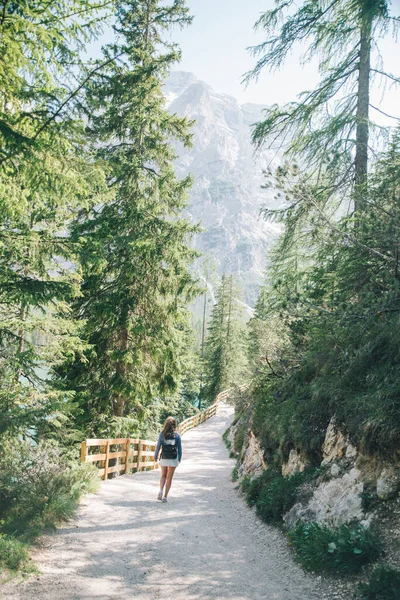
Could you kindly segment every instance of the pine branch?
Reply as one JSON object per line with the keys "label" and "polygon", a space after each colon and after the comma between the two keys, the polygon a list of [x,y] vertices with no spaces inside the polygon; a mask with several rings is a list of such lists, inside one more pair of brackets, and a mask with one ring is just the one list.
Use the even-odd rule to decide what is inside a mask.
{"label": "pine branch", "polygon": [[283,376],[275,372],[269,360],[267,355],[265,355],[264,358],[273,375],[277,377],[282,379],[283,377]]}
{"label": "pine branch", "polygon": [[86,8],[66,15],[62,15],[61,17],[55,17],[39,22],[39,25],[47,25],[53,23],[59,22],[76,16],[80,16],[89,12],[91,12],[114,4],[114,0],[108,0],[104,2],[96,5],[90,5]]}
{"label": "pine branch", "polygon": [[400,78],[398,78],[389,73],[387,73],[378,69],[372,68],[371,67],[371,72],[374,72],[379,74],[394,81],[394,82],[399,84],[400,82]]}
{"label": "pine branch", "polygon": [[399,117],[397,117],[390,115],[382,110],[375,106],[370,103],[369,106],[378,112],[385,116],[394,120],[398,121],[400,120]]}

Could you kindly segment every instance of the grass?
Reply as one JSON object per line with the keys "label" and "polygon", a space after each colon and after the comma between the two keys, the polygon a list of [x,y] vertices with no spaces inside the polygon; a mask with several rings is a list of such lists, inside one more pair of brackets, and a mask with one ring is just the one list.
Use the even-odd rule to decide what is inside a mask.
{"label": "grass", "polygon": [[240,454],[243,446],[245,437],[248,429],[247,425],[245,423],[239,424],[241,423],[237,424],[234,439],[234,449],[237,454]]}
{"label": "grass", "polygon": [[232,471],[232,481],[235,482],[238,480],[239,476],[238,472],[238,468],[237,467],[233,467],[235,468]]}
{"label": "grass", "polygon": [[288,533],[288,539],[295,552],[297,560],[305,569],[319,573],[332,573],[345,575],[359,572],[364,565],[377,559],[381,553],[381,545],[375,534],[361,525],[343,525],[337,529],[332,529],[314,522],[309,523],[299,523],[293,530]]}
{"label": "grass", "polygon": [[36,571],[31,562],[30,562],[27,545],[12,537],[10,537],[0,534],[0,570],[6,570],[14,573],[19,571],[25,574]]}
{"label": "grass", "polygon": [[400,442],[400,404],[398,400],[400,389],[399,365],[400,361],[400,342],[397,334],[398,312],[381,319],[371,318],[367,325],[356,325],[353,333],[349,335],[348,322],[316,339],[304,354],[297,369],[289,372],[283,379],[271,379],[269,373],[259,375],[252,388],[252,428],[264,448],[280,454],[280,461],[286,461],[288,448],[299,449],[314,466],[322,461],[321,449],[330,419],[335,413],[338,422],[354,444],[365,453],[390,459]]}
{"label": "grass", "polygon": [[230,432],[230,428],[229,428],[223,433],[222,437],[226,447],[229,451],[231,448],[231,442],[228,438],[228,436]]}
{"label": "grass", "polygon": [[400,571],[390,567],[382,565],[378,565],[373,571],[368,582],[360,585],[358,589],[358,600],[399,600],[400,596]]}

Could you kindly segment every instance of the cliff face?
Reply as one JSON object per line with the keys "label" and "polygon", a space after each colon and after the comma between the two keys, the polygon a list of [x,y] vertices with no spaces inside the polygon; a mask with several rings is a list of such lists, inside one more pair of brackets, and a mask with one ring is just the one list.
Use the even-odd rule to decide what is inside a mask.
{"label": "cliff face", "polygon": [[[306,523],[313,522],[335,529],[343,525],[353,527],[358,523],[367,528],[371,528],[380,539],[386,562],[395,568],[400,569],[400,465],[398,452],[384,459],[378,456],[366,455],[351,443],[349,438],[332,417],[326,432],[325,439],[321,449],[321,462],[315,471],[316,476],[304,480],[297,489],[291,507],[281,514],[282,523],[289,532],[300,522]],[[277,469],[277,463],[268,464],[271,457],[271,448],[265,449],[252,430],[251,405],[245,411],[241,410],[226,436],[229,446],[234,449],[237,460],[236,475],[240,482],[256,478],[270,469]],[[284,461],[280,464],[282,476],[286,479],[301,473],[311,473],[310,459],[299,448],[292,448]],[[271,485],[270,495],[274,493],[274,489]]]}
{"label": "cliff face", "polygon": [[[192,73],[176,72],[171,75],[165,88],[165,92],[170,112],[195,120],[194,129],[194,148],[190,151],[178,147],[179,157],[176,164],[177,172],[181,177],[190,173],[195,177],[187,212],[195,222],[201,221],[204,231],[195,239],[195,247],[205,254],[214,258],[220,276],[223,272],[235,275],[244,292],[244,300],[249,306],[254,306],[266,264],[268,250],[280,231],[276,225],[265,222],[260,215],[260,208],[278,206],[274,190],[260,188],[266,182],[262,170],[279,165],[279,156],[276,150],[263,150],[255,155],[251,141],[251,126],[262,118],[263,106],[251,104],[241,105],[232,97],[214,92],[210,86],[197,80]],[[195,265],[201,276],[204,257]]]}

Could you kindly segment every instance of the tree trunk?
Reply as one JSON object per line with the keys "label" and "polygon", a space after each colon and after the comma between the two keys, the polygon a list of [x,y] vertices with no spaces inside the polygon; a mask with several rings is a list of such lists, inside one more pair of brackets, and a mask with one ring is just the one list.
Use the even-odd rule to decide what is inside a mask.
{"label": "tree trunk", "polygon": [[372,13],[362,16],[360,32],[360,50],[357,100],[356,123],[356,144],[355,167],[355,214],[363,211],[365,188],[367,182],[368,166],[369,117],[369,103],[370,69],[371,41],[372,25],[373,18]]}
{"label": "tree trunk", "polygon": [[201,410],[201,405],[203,388],[204,364],[204,355],[205,333],[205,329],[206,311],[207,295],[206,291],[204,295],[203,316],[202,330],[201,353],[201,368],[200,389],[199,394],[198,409]]}
{"label": "tree trunk", "polygon": [[[117,393],[114,399],[113,404],[113,412],[114,416],[124,416],[125,403],[126,401],[125,394],[121,393]],[[125,324],[121,329],[119,338],[120,344],[120,350],[124,355],[129,348],[128,343],[128,329]],[[120,360],[116,363],[116,372],[118,375],[121,382],[125,380],[127,375],[127,368],[125,360],[125,356],[122,356]]]}

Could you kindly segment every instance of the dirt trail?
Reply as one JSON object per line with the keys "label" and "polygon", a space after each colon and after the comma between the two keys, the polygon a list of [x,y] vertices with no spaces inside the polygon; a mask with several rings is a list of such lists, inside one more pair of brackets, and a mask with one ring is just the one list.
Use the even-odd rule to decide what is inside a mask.
{"label": "dirt trail", "polygon": [[221,406],[216,417],[183,435],[183,460],[175,475],[168,504],[157,502],[159,471],[125,476],[104,482],[99,493],[86,497],[75,520],[60,528],[55,534],[42,538],[42,548],[33,556],[42,574],[25,582],[7,584],[1,591],[6,600],[154,600],[158,599],[195,600],[321,600],[330,597],[317,578],[306,574],[293,562],[282,534],[260,522],[246,506],[231,482],[231,471],[234,465],[220,437],[232,419],[232,408]]}

